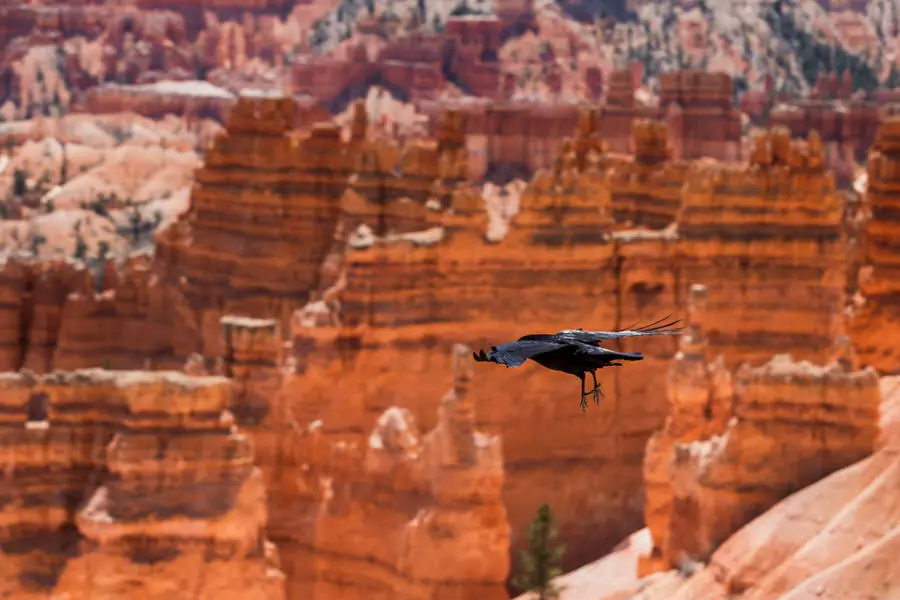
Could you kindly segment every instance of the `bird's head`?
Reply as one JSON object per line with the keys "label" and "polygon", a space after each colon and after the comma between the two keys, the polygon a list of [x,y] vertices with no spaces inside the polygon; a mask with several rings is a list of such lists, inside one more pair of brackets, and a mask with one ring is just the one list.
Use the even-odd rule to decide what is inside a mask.
{"label": "bird's head", "polygon": [[[473,357],[475,361],[480,362],[486,362],[490,361],[489,355],[485,353],[486,352],[482,349],[477,352],[473,352]],[[491,351],[493,352],[496,348],[492,346]]]}

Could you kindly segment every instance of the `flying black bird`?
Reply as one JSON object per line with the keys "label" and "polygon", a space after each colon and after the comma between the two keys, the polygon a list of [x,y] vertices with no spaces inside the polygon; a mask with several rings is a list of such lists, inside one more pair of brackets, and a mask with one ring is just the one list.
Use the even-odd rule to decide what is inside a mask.
{"label": "flying black bird", "polygon": [[[635,361],[644,359],[641,353],[620,352],[604,348],[599,345],[601,341],[630,337],[668,334],[677,335],[682,332],[682,327],[674,328],[681,320],[664,323],[667,318],[639,327],[632,326],[617,331],[586,331],[582,329],[564,330],[554,334],[533,334],[522,336],[519,340],[493,347],[487,354],[483,349],[472,354],[477,362],[494,362],[511,368],[521,366],[528,358],[548,369],[576,375],[582,382],[580,406],[584,412],[587,406],[586,398],[592,395],[596,405],[603,394],[596,378],[595,370],[610,366],[623,366],[620,360]],[[594,385],[592,390],[585,392],[585,375],[591,373]]]}

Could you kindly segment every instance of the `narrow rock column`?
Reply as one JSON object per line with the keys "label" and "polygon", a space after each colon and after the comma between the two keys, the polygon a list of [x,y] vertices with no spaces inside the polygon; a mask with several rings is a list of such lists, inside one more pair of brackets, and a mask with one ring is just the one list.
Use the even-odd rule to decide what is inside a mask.
{"label": "narrow rock column", "polygon": [[280,387],[280,368],[282,346],[279,325],[275,319],[255,319],[233,316],[224,316],[220,322],[223,329],[225,344],[225,375],[234,381],[234,394],[230,409],[241,427],[255,427],[263,421],[272,409]]}
{"label": "narrow rock column", "polygon": [[703,328],[708,304],[708,293],[705,285],[692,284],[688,301],[688,318],[687,333],[679,338],[679,350],[670,367],[667,391],[670,407],[670,414],[665,423],[663,430],[654,434],[648,442],[644,465],[646,493],[645,519],[653,540],[653,549],[650,556],[641,558],[638,569],[641,575],[669,569],[668,549],[673,494],[669,466],[671,462],[673,445],[703,439],[724,429],[730,411],[731,377],[720,358],[712,364],[708,361],[708,342]]}
{"label": "narrow rock column", "polygon": [[469,393],[469,383],[473,373],[472,368],[471,351],[466,345],[456,344],[453,349],[453,388],[441,399],[438,411],[439,429],[446,434],[441,437],[440,462],[443,467],[470,467],[476,463],[475,433],[474,422],[475,409]]}

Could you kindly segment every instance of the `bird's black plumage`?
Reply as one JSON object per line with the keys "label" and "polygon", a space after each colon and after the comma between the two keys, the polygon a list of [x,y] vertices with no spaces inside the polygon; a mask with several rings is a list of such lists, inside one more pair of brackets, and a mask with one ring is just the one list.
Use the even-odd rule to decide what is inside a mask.
{"label": "bird's black plumage", "polygon": [[[512,368],[520,366],[530,359],[548,369],[575,375],[582,381],[581,409],[586,410],[586,397],[592,395],[596,405],[603,393],[596,379],[596,370],[605,367],[622,365],[621,361],[637,361],[643,358],[643,354],[614,351],[600,346],[599,342],[631,337],[672,334],[680,334],[681,328],[673,327],[681,321],[664,322],[668,316],[653,323],[639,327],[631,326],[624,329],[612,331],[589,331],[580,329],[563,330],[554,334],[531,334],[523,336],[516,341],[495,346],[487,353],[483,350],[472,355],[477,362],[494,362]],[[590,372],[595,386],[585,393],[585,377]]]}

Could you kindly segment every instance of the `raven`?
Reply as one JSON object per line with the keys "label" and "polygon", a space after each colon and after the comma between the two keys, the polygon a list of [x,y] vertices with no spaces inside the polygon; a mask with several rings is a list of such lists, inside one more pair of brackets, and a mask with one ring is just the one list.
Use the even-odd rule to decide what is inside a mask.
{"label": "raven", "polygon": [[[567,329],[554,334],[532,334],[523,336],[516,341],[492,347],[487,354],[483,349],[473,355],[475,361],[503,364],[510,368],[521,366],[529,358],[545,368],[574,375],[581,379],[582,391],[580,406],[584,412],[587,406],[586,398],[592,395],[596,405],[603,394],[596,378],[595,370],[610,366],[623,366],[620,360],[635,361],[644,359],[641,353],[620,352],[604,348],[599,345],[601,341],[630,337],[668,334],[679,335],[683,327],[674,328],[681,320],[664,323],[668,316],[653,323],[638,327],[634,325],[615,331],[588,331],[581,329]],[[592,390],[585,392],[585,375],[591,373],[594,385]]]}

